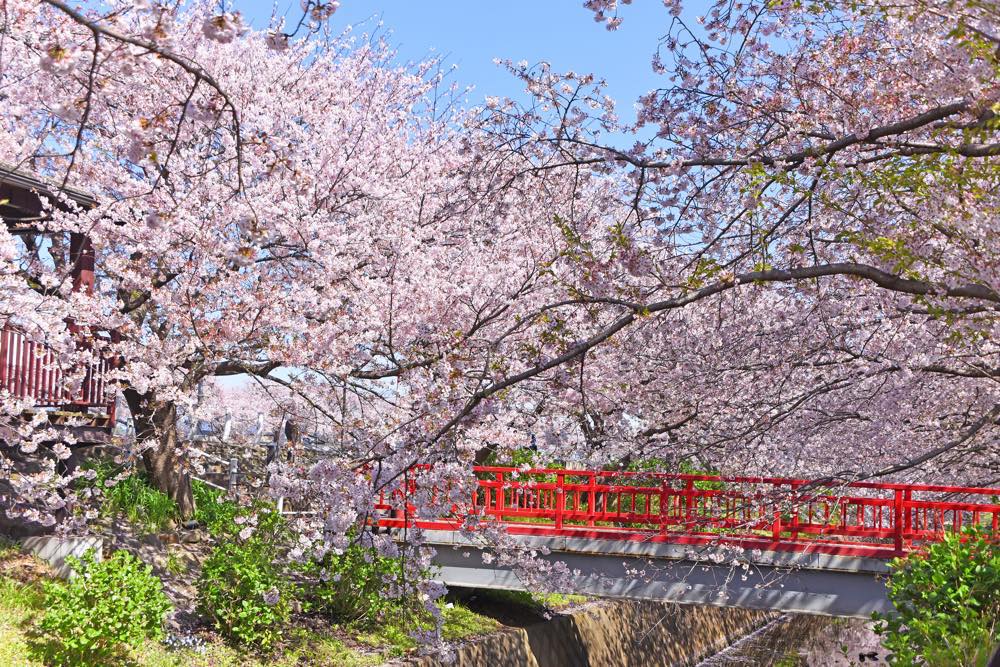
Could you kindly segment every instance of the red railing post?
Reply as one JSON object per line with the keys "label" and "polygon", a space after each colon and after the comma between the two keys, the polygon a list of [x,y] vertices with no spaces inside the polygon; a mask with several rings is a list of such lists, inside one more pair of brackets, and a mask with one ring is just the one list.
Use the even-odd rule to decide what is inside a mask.
{"label": "red railing post", "polygon": [[690,529],[693,523],[693,505],[694,501],[693,497],[694,493],[694,479],[687,479],[685,485],[684,493],[685,499],[685,528]]}
{"label": "red railing post", "polygon": [[799,530],[799,507],[797,504],[798,500],[796,492],[800,485],[796,482],[791,483],[791,497],[792,523],[791,529],[792,533],[792,539],[797,541]]}
{"label": "red railing post", "polygon": [[588,520],[587,525],[591,527],[595,525],[596,509],[596,473],[589,473],[589,480],[588,503]]}
{"label": "red railing post", "polygon": [[26,350],[27,362],[24,373],[26,388],[25,393],[25,397],[36,398],[35,383],[35,375],[37,356],[36,347],[34,342],[26,343]]}
{"label": "red railing post", "polygon": [[555,510],[555,525],[556,529],[563,529],[563,517],[565,501],[564,482],[564,474],[558,472],[556,487],[554,497],[556,505]]}
{"label": "red railing post", "polygon": [[912,489],[906,489],[904,492],[902,509],[904,516],[904,536],[904,546],[909,546],[912,533],[912,513],[910,510],[909,504],[912,500]]}
{"label": "red railing post", "polygon": [[896,489],[894,493],[893,507],[894,511],[894,524],[893,528],[894,542],[894,548],[897,554],[903,554],[903,499],[904,497],[902,489]]}
{"label": "red railing post", "polygon": [[774,517],[772,527],[772,538],[776,541],[781,540],[782,524],[780,504],[779,503],[774,511]]}
{"label": "red railing post", "polygon": [[497,486],[496,491],[497,496],[496,497],[495,502],[497,514],[501,521],[505,505],[504,494],[504,476],[502,472],[497,472],[496,475]]}
{"label": "red railing post", "polygon": [[19,337],[20,343],[20,361],[15,370],[17,381],[17,388],[16,393],[17,397],[22,398],[27,397],[27,390],[26,379],[27,375],[26,371],[28,363],[29,346],[26,337],[22,335]]}
{"label": "red railing post", "polygon": [[661,533],[665,533],[667,529],[666,530],[668,516],[667,499],[668,495],[667,490],[669,484],[668,480],[661,480],[659,496],[659,513],[660,529]]}

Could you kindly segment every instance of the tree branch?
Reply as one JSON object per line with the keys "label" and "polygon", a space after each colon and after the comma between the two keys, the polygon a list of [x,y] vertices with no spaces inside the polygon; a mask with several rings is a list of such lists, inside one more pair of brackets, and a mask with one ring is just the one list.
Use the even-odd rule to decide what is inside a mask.
{"label": "tree branch", "polygon": [[646,305],[635,303],[629,305],[630,311],[589,338],[573,346],[558,356],[477,390],[470,398],[463,409],[445,424],[431,437],[430,442],[437,441],[466,417],[485,399],[519,383],[573,360],[605,341],[635,322],[637,318],[682,307],[714,295],[728,291],[742,284],[761,282],[787,282],[839,275],[850,275],[866,279],[887,290],[918,295],[938,295],[956,298],[972,298],[986,300],[1000,304],[1000,294],[985,285],[973,284],[949,288],[940,288],[928,282],[904,278],[867,265],[855,263],[834,263],[794,269],[759,271],[740,274],[731,279],[718,282],[673,298]]}
{"label": "tree branch", "polygon": [[88,18],[60,0],[41,0],[47,4],[63,13],[75,22],[90,30],[98,41],[100,35],[147,50],[173,63],[199,80],[204,81],[216,91],[230,109],[233,121],[237,159],[237,176],[240,192],[244,187],[242,170],[243,162],[241,125],[237,108],[229,95],[217,80],[195,62],[182,57],[147,40],[123,34]]}

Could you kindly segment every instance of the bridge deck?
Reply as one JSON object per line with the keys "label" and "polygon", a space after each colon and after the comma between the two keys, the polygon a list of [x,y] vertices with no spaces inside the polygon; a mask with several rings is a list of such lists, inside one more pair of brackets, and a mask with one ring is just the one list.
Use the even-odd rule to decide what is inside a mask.
{"label": "bridge deck", "polygon": [[[893,609],[886,592],[884,581],[888,568],[884,559],[785,552],[758,552],[740,565],[733,565],[733,555],[724,549],[657,543],[626,543],[597,539],[522,536],[516,540],[520,548],[535,550],[538,558],[551,563],[559,562],[574,571],[571,592],[596,596],[759,609],[849,617],[870,618],[872,612],[892,613]],[[429,531],[424,537],[436,550],[436,579],[449,586],[533,591],[544,584],[544,578],[533,579],[532,575],[485,557],[482,544],[456,531]]]}

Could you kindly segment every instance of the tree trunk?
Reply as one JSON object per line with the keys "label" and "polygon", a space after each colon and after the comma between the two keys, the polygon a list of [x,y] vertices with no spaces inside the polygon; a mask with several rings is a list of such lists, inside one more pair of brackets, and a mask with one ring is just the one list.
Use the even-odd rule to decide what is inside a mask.
{"label": "tree trunk", "polygon": [[133,390],[126,390],[126,398],[134,420],[137,442],[153,438],[157,444],[143,452],[143,461],[146,471],[153,486],[167,495],[177,504],[181,522],[194,518],[195,504],[188,465],[179,449],[180,441],[177,429],[177,411],[174,402],[159,402],[151,397],[140,395]]}

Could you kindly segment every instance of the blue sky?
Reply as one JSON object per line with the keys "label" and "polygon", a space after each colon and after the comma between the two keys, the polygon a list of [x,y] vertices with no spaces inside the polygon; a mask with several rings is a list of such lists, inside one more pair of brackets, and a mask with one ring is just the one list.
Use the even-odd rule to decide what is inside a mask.
{"label": "blue sky", "polygon": [[[478,104],[487,95],[521,97],[521,85],[515,78],[492,62],[494,58],[550,62],[555,71],[589,72],[607,80],[609,94],[616,100],[622,121],[634,118],[633,103],[639,95],[660,85],[649,64],[659,39],[667,30],[670,16],[659,0],[637,0],[632,6],[622,7],[623,25],[615,32],[608,32],[578,0],[341,0],[341,6],[330,22],[335,30],[351,25],[358,31],[372,31],[381,19],[383,28],[392,32],[390,42],[398,47],[400,61],[413,61],[440,54],[447,64],[457,64],[456,82],[476,87],[469,97],[470,104]],[[273,5],[259,0],[235,0],[235,6],[254,27],[265,28]],[[279,0],[277,10],[298,17],[299,1]]]}

